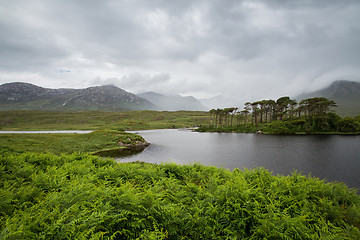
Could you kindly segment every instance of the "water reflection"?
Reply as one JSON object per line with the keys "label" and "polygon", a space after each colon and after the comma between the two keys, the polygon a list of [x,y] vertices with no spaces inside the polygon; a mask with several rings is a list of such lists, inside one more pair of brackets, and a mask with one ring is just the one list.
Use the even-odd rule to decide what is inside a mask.
{"label": "water reflection", "polygon": [[276,174],[282,174],[287,175],[296,170],[304,174],[310,174],[317,177],[331,181],[339,181],[347,183],[350,187],[356,187],[360,188],[360,178],[358,178],[360,167],[360,136],[320,135],[281,136],[277,135],[240,134],[232,133],[200,133],[187,131],[171,130],[138,131],[151,145],[139,154],[119,159],[119,161],[141,161],[154,163],[169,162],[174,162],[182,164],[186,164],[195,162],[232,169],[237,168],[249,168],[264,167]]}

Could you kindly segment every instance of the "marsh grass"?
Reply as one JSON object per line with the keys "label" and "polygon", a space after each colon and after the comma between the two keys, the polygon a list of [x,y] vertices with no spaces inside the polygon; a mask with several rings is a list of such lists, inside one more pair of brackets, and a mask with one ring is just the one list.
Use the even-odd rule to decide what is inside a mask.
{"label": "marsh grass", "polygon": [[208,123],[208,112],[183,111],[170,112],[146,111],[120,112],[90,112],[57,112],[35,111],[0,111],[0,130],[83,130],[106,129],[140,130],[190,127],[199,126],[199,125]]}
{"label": "marsh grass", "polygon": [[354,191],[339,183],[327,183],[319,179],[294,173],[290,176],[274,176],[265,169],[243,170],[229,170],[195,164],[191,165],[131,163],[118,164],[114,161],[84,154],[60,155],[26,153],[21,155],[3,154],[0,158],[0,197],[0,239],[7,239],[360,239],[360,198]]}
{"label": "marsh grass", "polygon": [[118,130],[96,130],[87,134],[72,134],[67,133],[63,134],[8,134],[0,134],[0,145],[3,152],[22,153],[26,152],[45,153],[51,153],[59,155],[66,153],[80,152],[85,153],[94,153],[102,151],[115,150],[125,148],[118,145],[119,140],[120,141],[125,144],[135,143],[137,141],[145,141],[141,136]]}

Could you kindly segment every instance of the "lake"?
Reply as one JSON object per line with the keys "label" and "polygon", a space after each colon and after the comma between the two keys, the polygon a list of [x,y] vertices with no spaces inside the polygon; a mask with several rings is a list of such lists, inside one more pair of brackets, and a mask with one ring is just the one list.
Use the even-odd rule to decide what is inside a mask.
{"label": "lake", "polygon": [[273,174],[281,174],[286,175],[290,174],[295,170],[305,175],[312,174],[310,175],[331,181],[337,181],[346,183],[349,187],[356,188],[360,188],[360,135],[271,135],[228,133],[200,133],[187,130],[175,130],[159,130],[137,131],[132,132],[138,134],[145,138],[151,145],[140,153],[128,157],[118,158],[117,161],[122,162],[140,161],[152,163],[173,162],[181,164],[187,164],[197,162],[206,165],[216,166],[231,169],[237,168],[242,169],[246,168],[250,169],[259,167],[263,167],[273,172]]}

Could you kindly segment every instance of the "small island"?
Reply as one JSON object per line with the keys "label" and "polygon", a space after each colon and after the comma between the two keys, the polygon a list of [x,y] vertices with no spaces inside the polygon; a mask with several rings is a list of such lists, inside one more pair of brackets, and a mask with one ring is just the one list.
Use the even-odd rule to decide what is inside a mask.
{"label": "small island", "polygon": [[324,97],[316,97],[304,99],[298,102],[290,97],[282,97],[276,100],[264,100],[246,103],[242,111],[235,107],[220,109],[213,109],[209,111],[209,123],[198,128],[199,132],[228,132],[251,133],[278,134],[360,134],[360,116],[354,117],[341,117],[332,110],[337,106],[335,102]]}

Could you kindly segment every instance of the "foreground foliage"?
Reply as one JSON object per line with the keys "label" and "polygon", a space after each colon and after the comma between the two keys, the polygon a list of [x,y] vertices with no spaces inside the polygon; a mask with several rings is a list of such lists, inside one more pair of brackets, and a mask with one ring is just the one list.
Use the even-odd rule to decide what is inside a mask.
{"label": "foreground foliage", "polygon": [[360,196],[343,184],[326,183],[317,179],[294,173],[290,176],[275,176],[263,169],[239,171],[237,168],[233,171],[214,167],[206,167],[198,164],[181,166],[174,164],[159,165],[140,163],[125,163],[119,164],[114,161],[93,156],[76,154],[59,156],[46,154],[33,154],[28,153],[20,155],[4,154],[0,157],[0,218],[0,239],[200,239],[360,239]]}

